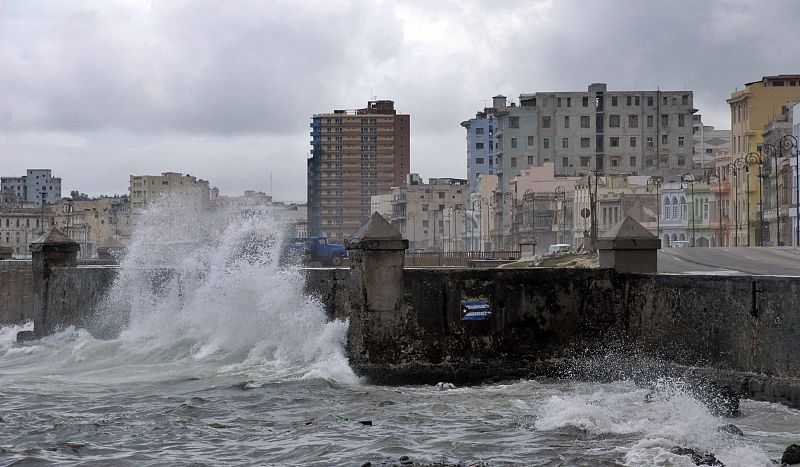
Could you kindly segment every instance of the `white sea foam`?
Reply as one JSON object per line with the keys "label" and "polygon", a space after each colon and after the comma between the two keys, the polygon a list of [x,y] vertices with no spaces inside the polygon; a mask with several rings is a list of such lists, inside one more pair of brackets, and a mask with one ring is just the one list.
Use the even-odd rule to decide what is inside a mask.
{"label": "white sea foam", "polygon": [[[536,430],[545,431],[576,428],[595,436],[610,435],[636,436],[639,440],[627,449],[624,459],[626,465],[634,466],[647,465],[694,465],[689,456],[678,456],[668,451],[675,446],[691,448],[700,453],[711,452],[727,466],[748,466],[771,465],[770,460],[763,450],[744,439],[716,430],[721,426],[735,421],[712,415],[707,408],[678,385],[671,387],[663,397],[656,397],[649,403],[644,402],[648,390],[637,388],[631,383],[620,382],[612,385],[598,385],[594,391],[576,390],[566,394],[552,395],[540,406],[534,426]],[[669,385],[666,381],[661,387]]]}
{"label": "white sea foam", "polygon": [[[121,350],[151,362],[221,362],[219,372],[233,372],[268,379],[278,375],[294,377],[326,377],[349,383],[357,381],[349,367],[344,352],[347,323],[327,321],[323,306],[317,301],[304,295],[304,275],[299,268],[280,264],[284,227],[280,220],[270,213],[244,217],[234,213],[201,214],[193,210],[190,203],[178,197],[166,197],[139,217],[127,255],[121,262],[118,276],[93,323],[94,331],[118,334]],[[81,345],[72,348],[76,359],[81,359]]]}

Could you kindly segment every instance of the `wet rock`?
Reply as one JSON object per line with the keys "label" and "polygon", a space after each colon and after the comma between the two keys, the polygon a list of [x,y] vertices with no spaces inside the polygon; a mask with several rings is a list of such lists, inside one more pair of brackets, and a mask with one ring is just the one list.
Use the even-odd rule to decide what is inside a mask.
{"label": "wet rock", "polygon": [[447,382],[440,382],[435,385],[436,389],[442,390],[455,389],[455,385],[451,383]]}
{"label": "wet rock", "polygon": [[671,454],[691,456],[693,462],[698,465],[720,466],[724,467],[723,463],[716,459],[714,455],[710,453],[700,454],[692,449],[677,446],[670,449]]}
{"label": "wet rock", "polygon": [[214,422],[216,423],[212,423],[208,424],[209,427],[218,429],[222,429],[227,428],[227,426],[223,424]]}
{"label": "wet rock", "polygon": [[17,343],[18,342],[26,342],[35,340],[34,333],[35,332],[31,330],[28,330],[24,331],[19,331],[16,336]]}
{"label": "wet rock", "polygon": [[400,463],[403,465],[410,465],[413,463],[407,455],[404,455],[399,458]]}
{"label": "wet rock", "polygon": [[372,426],[373,424],[374,423],[370,420],[360,420],[359,423],[366,426]]}
{"label": "wet rock", "polygon": [[718,433],[719,432],[723,432],[739,436],[744,436],[744,434],[740,428],[733,424],[729,424],[727,425],[721,426],[717,428]]}
{"label": "wet rock", "polygon": [[800,445],[796,444],[792,444],[786,448],[781,458],[781,463],[791,465],[796,464],[800,464]]}
{"label": "wet rock", "polygon": [[243,391],[249,390],[254,388],[253,384],[256,383],[253,381],[245,381],[231,385],[231,389],[235,389]]}
{"label": "wet rock", "polygon": [[360,467],[370,467],[372,466],[371,462],[367,461],[367,462],[362,463]]}

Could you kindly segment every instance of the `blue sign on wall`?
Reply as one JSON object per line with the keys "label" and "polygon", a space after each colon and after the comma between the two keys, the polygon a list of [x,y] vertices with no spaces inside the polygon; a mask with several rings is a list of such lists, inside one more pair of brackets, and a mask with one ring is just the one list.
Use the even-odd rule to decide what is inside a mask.
{"label": "blue sign on wall", "polygon": [[475,301],[461,301],[461,309],[462,315],[461,320],[488,320],[491,316],[492,313],[487,300],[477,300]]}

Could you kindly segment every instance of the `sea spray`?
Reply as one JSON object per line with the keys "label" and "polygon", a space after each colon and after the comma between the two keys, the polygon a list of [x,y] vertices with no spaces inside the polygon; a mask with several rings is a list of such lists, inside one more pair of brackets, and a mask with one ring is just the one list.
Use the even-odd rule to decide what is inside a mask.
{"label": "sea spray", "polygon": [[323,306],[316,300],[304,295],[304,275],[299,267],[281,262],[285,227],[278,216],[269,211],[245,215],[237,211],[202,212],[192,209],[193,204],[178,196],[169,196],[161,199],[138,217],[130,246],[120,265],[117,277],[93,322],[93,333],[117,336],[128,351],[141,354],[160,354],[166,359],[185,359],[189,362],[210,359],[225,363],[221,371],[251,372],[261,378],[310,376],[331,378],[350,383],[357,381],[346,362],[344,347],[347,324],[342,322],[327,322]]}

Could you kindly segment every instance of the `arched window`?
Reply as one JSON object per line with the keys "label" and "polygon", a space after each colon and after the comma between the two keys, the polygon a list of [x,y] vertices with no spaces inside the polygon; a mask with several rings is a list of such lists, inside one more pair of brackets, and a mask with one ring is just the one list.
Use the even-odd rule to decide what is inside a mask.
{"label": "arched window", "polygon": [[670,239],[669,235],[666,235],[665,233],[664,238],[662,244],[662,248],[671,246]]}
{"label": "arched window", "polygon": [[686,237],[685,234],[681,233],[679,236],[679,240],[682,241],[686,241]]}
{"label": "arched window", "polygon": [[[662,210],[663,216],[665,219],[669,219],[671,214],[671,210],[669,197],[664,197],[664,199],[663,203],[664,207]],[[667,243],[669,242],[664,242]]]}

